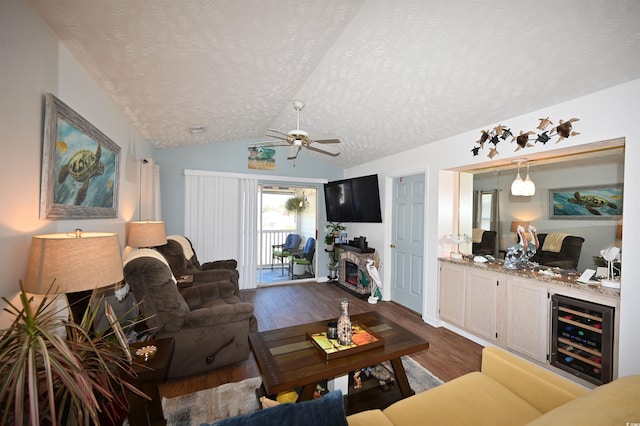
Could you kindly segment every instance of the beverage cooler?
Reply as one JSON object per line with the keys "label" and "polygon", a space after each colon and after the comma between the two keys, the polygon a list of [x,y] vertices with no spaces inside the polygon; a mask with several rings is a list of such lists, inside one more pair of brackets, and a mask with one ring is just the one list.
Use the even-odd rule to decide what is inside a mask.
{"label": "beverage cooler", "polygon": [[613,372],[613,337],[615,308],[560,295],[552,295],[552,334],[550,364],[594,384],[600,385],[611,381]]}

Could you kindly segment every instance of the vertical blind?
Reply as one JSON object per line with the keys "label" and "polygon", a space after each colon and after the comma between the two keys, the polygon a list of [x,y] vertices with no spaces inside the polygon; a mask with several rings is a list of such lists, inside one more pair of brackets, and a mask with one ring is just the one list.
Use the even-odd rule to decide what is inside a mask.
{"label": "vertical blind", "polygon": [[144,159],[141,164],[140,173],[140,193],[139,220],[161,220],[161,206],[160,177],[159,166],[151,159]]}
{"label": "vertical blind", "polygon": [[256,179],[198,174],[189,174],[185,173],[185,233],[191,240],[201,262],[225,259],[237,259],[240,276],[240,288],[245,289],[256,288],[256,268],[257,256],[255,246],[257,223],[257,204],[258,184]]}

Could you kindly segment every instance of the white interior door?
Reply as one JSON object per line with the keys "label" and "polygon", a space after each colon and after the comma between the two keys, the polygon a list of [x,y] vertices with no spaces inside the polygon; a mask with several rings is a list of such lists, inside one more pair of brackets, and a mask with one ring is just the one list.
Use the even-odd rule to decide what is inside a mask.
{"label": "white interior door", "polygon": [[393,179],[393,187],[392,206],[393,206],[391,255],[391,300],[396,302],[422,315],[423,287],[424,219],[424,174],[419,174],[406,177],[398,177]]}

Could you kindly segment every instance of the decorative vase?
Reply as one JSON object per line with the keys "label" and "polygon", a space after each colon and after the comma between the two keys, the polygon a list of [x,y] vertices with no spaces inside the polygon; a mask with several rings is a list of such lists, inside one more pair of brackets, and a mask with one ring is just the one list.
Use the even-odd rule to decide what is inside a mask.
{"label": "decorative vase", "polygon": [[337,323],[338,329],[337,331],[338,335],[338,342],[342,345],[350,345],[352,342],[352,326],[348,311],[348,308],[350,303],[348,299],[342,298],[340,301],[340,305],[341,313]]}
{"label": "decorative vase", "polygon": [[328,279],[332,281],[337,279],[337,269],[334,267],[329,266],[329,274]]}

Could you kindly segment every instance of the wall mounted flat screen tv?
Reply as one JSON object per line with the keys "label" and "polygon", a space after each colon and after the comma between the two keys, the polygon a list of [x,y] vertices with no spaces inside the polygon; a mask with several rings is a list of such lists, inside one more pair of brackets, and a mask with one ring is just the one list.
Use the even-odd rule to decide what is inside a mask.
{"label": "wall mounted flat screen tv", "polygon": [[329,182],[324,185],[326,213],[328,222],[361,222],[382,223],[378,180],[378,176],[374,174],[355,178]]}

